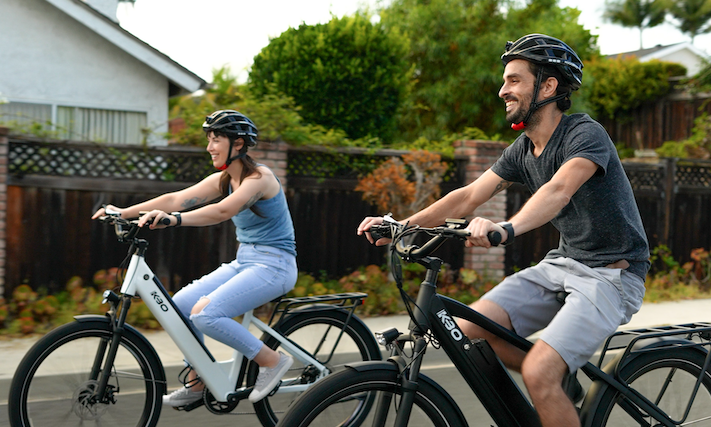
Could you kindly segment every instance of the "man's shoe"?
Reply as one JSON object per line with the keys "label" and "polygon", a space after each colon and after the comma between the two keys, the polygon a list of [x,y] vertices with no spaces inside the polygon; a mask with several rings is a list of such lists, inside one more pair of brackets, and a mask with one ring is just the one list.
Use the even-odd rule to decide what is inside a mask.
{"label": "man's shoe", "polygon": [[177,390],[167,395],[163,395],[163,404],[168,406],[175,407],[180,407],[185,406],[200,400],[203,398],[203,391],[194,391],[190,388],[182,387]]}
{"label": "man's shoe", "polygon": [[281,379],[286,373],[293,363],[293,358],[284,354],[279,351],[280,359],[277,365],[272,368],[260,367],[258,376],[256,382],[252,391],[248,398],[250,402],[254,403],[260,401],[270,393],[278,384]]}

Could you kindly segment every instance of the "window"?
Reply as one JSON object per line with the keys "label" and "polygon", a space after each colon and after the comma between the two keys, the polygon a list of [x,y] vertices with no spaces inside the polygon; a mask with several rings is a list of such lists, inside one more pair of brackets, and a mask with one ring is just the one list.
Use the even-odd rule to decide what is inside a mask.
{"label": "window", "polygon": [[56,117],[53,117],[52,105],[17,102],[11,102],[4,104],[0,104],[0,123],[11,128],[18,133],[36,134],[48,135],[54,138],[66,140],[103,142],[117,144],[141,144],[144,137],[142,130],[147,127],[147,114],[143,112],[136,112],[66,106],[56,106]]}
{"label": "window", "polygon": [[21,133],[29,132],[34,125],[40,128],[37,130],[51,130],[52,110],[51,105],[16,102],[9,102],[11,103],[0,104],[0,123],[16,130]]}
{"label": "window", "polygon": [[61,139],[67,139],[83,141],[92,141],[121,144],[140,144],[143,139],[142,129],[146,128],[147,120],[146,113],[74,107],[61,106],[57,107],[57,129]]}

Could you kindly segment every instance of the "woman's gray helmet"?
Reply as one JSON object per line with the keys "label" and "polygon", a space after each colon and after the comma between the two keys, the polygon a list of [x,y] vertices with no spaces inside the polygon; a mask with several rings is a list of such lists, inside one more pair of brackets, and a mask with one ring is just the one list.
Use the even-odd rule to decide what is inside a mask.
{"label": "woman's gray helmet", "polygon": [[226,169],[233,161],[245,157],[249,147],[253,147],[257,145],[257,140],[258,130],[255,124],[249,118],[235,110],[219,110],[206,117],[206,119],[202,126],[205,133],[215,132],[227,136],[230,142],[228,153],[231,153],[235,141],[239,138],[244,139],[244,145],[238,154],[228,159],[225,164],[221,169]]}

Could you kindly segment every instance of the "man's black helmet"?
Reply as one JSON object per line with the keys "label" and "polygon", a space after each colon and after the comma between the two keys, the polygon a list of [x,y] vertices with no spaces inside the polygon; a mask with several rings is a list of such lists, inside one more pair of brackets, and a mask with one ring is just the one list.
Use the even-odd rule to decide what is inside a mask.
{"label": "man's black helmet", "polygon": [[206,117],[206,119],[202,126],[206,133],[212,131],[219,131],[235,139],[239,137],[243,138],[247,147],[254,147],[257,143],[257,136],[258,130],[254,123],[246,116],[234,110],[219,110]]}
{"label": "man's black helmet", "polygon": [[505,50],[501,58],[505,66],[510,61],[514,59],[522,59],[536,63],[545,66],[551,66],[557,68],[564,77],[572,90],[576,90],[580,88],[582,81],[582,72],[583,64],[576,53],[567,45],[560,40],[543,34],[530,34],[520,38],[514,42],[507,42]]}

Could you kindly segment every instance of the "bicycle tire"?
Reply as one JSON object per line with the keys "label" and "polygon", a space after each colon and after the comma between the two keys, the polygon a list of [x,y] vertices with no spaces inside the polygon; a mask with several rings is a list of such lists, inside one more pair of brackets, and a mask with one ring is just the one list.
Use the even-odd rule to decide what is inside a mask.
{"label": "bicycle tire", "polygon": [[[361,364],[358,370],[353,367],[329,376],[305,392],[283,417],[279,424],[280,427],[307,427],[341,426],[356,427],[365,422],[369,425],[391,425],[396,413],[395,409],[400,403],[402,389],[398,371],[391,362],[369,362]],[[467,422],[459,408],[448,394],[439,385],[421,373],[418,378],[413,407],[410,414],[408,426],[460,427],[467,426]],[[353,411],[354,406],[373,406],[371,411]],[[376,405],[372,405],[373,401],[380,403],[382,398],[386,402],[382,413]],[[373,420],[377,413],[385,415],[385,419]]]}
{"label": "bicycle tire", "polygon": [[[695,383],[704,364],[705,352],[688,348],[638,354],[620,369],[619,379],[641,393],[655,404],[659,398],[658,406],[674,420],[681,420]],[[595,408],[588,411],[592,417],[591,422],[584,424],[592,426],[624,426],[643,425],[636,421],[617,404],[625,397],[612,387],[607,387],[602,393]],[[711,374],[707,371],[704,376],[688,418],[685,423],[695,420],[706,419],[702,424],[690,424],[696,426],[711,426]],[[673,376],[671,383],[663,389],[665,380],[670,372]],[[656,421],[647,416],[645,421],[656,426]]]}
{"label": "bicycle tire", "polygon": [[165,375],[160,361],[151,346],[127,325],[122,337],[110,378],[112,403],[96,403],[86,399],[98,383],[90,378],[90,373],[99,343],[103,340],[111,342],[112,334],[108,320],[75,321],[59,327],[38,340],[19,364],[12,381],[8,401],[8,412],[11,427],[61,427],[110,425],[117,427],[153,427],[157,424],[161,409],[161,401],[166,389]]}
{"label": "bicycle tire", "polygon": [[[276,329],[282,335],[289,338],[303,349],[329,368],[333,373],[337,366],[358,361],[381,360],[381,353],[373,334],[361,320],[353,315],[348,319],[348,312],[341,309],[295,312],[283,321]],[[301,393],[279,393],[254,403],[255,412],[264,427],[272,427],[277,424],[278,418]],[[330,354],[333,344],[327,343],[322,346],[319,352],[314,353],[315,348],[310,348],[299,339],[299,335],[306,334],[316,336],[323,336],[328,332],[328,339],[336,339],[346,322],[349,321],[338,345],[338,349],[348,350],[335,355],[335,359],[327,362],[325,358]],[[283,380],[283,385],[290,382],[313,383],[315,371],[295,360],[293,365]],[[256,381],[258,373],[258,365],[250,363],[247,375],[247,385],[252,386]],[[275,338],[267,334],[263,334],[262,339],[268,347],[277,350],[280,344]]]}

